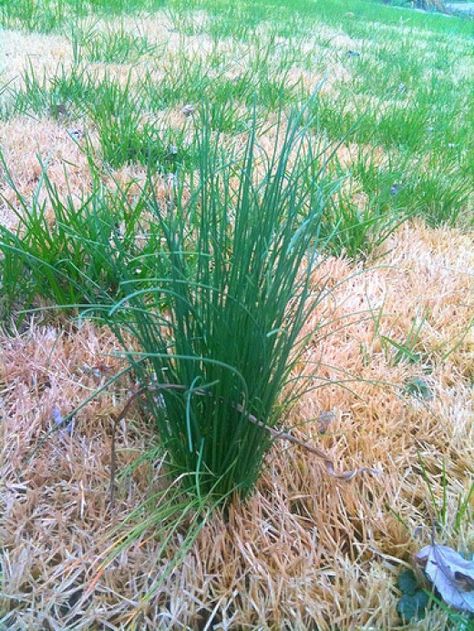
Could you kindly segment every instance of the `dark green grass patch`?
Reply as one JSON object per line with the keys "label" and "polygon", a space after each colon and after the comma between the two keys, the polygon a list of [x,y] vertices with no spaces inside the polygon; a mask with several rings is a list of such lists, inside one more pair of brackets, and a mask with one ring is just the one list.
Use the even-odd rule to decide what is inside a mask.
{"label": "dark green grass patch", "polygon": [[46,167],[31,199],[26,199],[18,190],[3,162],[3,173],[14,195],[14,202],[8,202],[18,219],[17,229],[9,229],[0,225],[0,274],[2,293],[2,309],[5,314],[32,307],[40,296],[51,306],[61,311],[77,310],[111,303],[123,294],[122,283],[128,279],[146,283],[148,278],[161,274],[159,235],[153,224],[148,222],[144,216],[146,207],[145,200],[139,196],[130,201],[127,189],[110,191],[102,185],[93,171],[89,174],[91,191],[80,198],[70,195],[60,195],[50,179]]}
{"label": "dark green grass patch", "polygon": [[85,32],[81,32],[73,28],[71,39],[76,63],[83,62],[99,62],[119,64],[135,63],[143,58],[157,53],[157,46],[152,44],[145,36],[128,32],[121,26],[120,28],[101,31],[94,28]]}
{"label": "dark green grass patch", "polygon": [[94,100],[95,89],[85,69],[75,66],[70,70],[61,65],[52,76],[40,75],[31,64],[25,70],[21,78],[21,87],[13,88],[7,88],[7,94],[1,114],[2,119],[9,119],[16,115],[49,116],[56,119],[78,116],[82,103]]}

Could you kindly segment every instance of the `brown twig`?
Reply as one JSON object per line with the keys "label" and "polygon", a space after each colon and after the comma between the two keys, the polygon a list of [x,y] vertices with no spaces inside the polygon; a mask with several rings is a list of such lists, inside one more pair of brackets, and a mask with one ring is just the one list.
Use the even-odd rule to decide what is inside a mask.
{"label": "brown twig", "polygon": [[301,447],[321,458],[325,463],[328,474],[338,479],[351,480],[357,475],[363,473],[370,473],[377,476],[379,472],[375,469],[366,467],[340,473],[337,473],[334,468],[334,464],[331,458],[322,450],[301,440],[282,430],[279,431],[265,424],[254,416],[244,410],[242,406],[237,405],[236,409],[247,416],[248,420],[256,425],[269,432],[274,440],[279,439],[285,440]]}
{"label": "brown twig", "polygon": [[[263,429],[269,433],[273,440],[282,439],[303,448],[321,459],[325,462],[327,472],[331,477],[348,481],[360,474],[365,473],[369,473],[373,475],[378,475],[379,471],[373,468],[365,467],[343,472],[336,473],[333,460],[321,449],[303,441],[282,430],[278,430],[267,425],[248,412],[239,404],[234,404],[235,409],[241,413],[252,423]],[[153,384],[155,385],[141,387],[132,394],[127,401],[121,412],[113,417],[113,424],[111,450],[110,495],[110,506],[113,506],[115,498],[115,483],[116,461],[115,436],[117,427],[121,420],[125,417],[134,401],[146,392],[157,390],[176,390],[183,391],[187,389],[186,387],[178,384]],[[194,393],[202,396],[210,393],[200,389],[195,389]]]}
{"label": "brown twig", "polygon": [[116,429],[121,420],[125,417],[134,401],[145,392],[149,389],[145,386],[140,388],[131,395],[122,409],[119,414],[113,416],[111,448],[111,464],[110,475],[109,498],[110,507],[113,508],[115,499],[115,483],[116,461],[116,450],[115,445]]}

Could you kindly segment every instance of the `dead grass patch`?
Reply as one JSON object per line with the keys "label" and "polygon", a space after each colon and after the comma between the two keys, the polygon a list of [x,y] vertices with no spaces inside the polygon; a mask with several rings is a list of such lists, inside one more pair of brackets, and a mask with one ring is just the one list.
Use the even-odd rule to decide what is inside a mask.
{"label": "dead grass patch", "polygon": [[[7,122],[0,122],[0,145],[8,168],[19,192],[29,200],[40,182],[42,170],[41,162],[46,167],[51,181],[61,195],[72,194],[80,195],[88,190],[90,180],[86,156],[70,135],[84,132],[76,127],[69,130],[61,123],[45,118],[38,120],[28,117],[18,117]],[[0,193],[14,206],[17,202],[15,195],[9,186],[0,181]],[[10,216],[6,209],[6,222]]]}
{"label": "dead grass patch", "polygon": [[39,76],[51,74],[55,72],[58,66],[63,65],[68,66],[72,61],[72,48],[68,39],[64,36],[52,35],[44,35],[36,33],[28,33],[17,31],[1,30],[0,59],[0,72],[3,76],[2,79],[5,83],[12,80],[18,82],[23,72],[32,65]]}

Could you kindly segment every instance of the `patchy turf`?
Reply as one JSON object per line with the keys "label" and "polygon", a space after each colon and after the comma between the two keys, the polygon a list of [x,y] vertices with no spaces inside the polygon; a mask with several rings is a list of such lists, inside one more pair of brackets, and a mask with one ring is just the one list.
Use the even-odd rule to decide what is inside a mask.
{"label": "patchy turf", "polygon": [[[186,519],[162,549],[163,528],[154,522],[152,504],[168,483],[159,441],[141,405],[134,405],[116,429],[117,488],[114,508],[108,506],[113,423],[135,384],[126,375],[92,398],[124,365],[118,341],[108,328],[67,309],[58,316],[48,308],[60,300],[22,271],[14,281],[13,300],[4,306],[0,350],[0,406],[2,422],[2,536],[0,619],[7,629],[324,629],[414,628],[399,619],[397,576],[435,531],[437,540],[465,552],[473,550],[472,512],[473,456],[472,391],[474,348],[472,317],[473,240],[472,235],[472,32],[470,23],[457,18],[397,11],[371,2],[226,2],[84,1],[0,2],[0,152],[0,222],[14,232],[21,215],[39,208],[45,230],[62,228],[44,181],[44,165],[57,200],[69,199],[72,210],[102,186],[121,212],[117,230],[127,232],[127,219],[151,167],[157,175],[153,185],[164,205],[169,203],[170,181],[182,174],[185,186],[195,175],[200,156],[195,131],[206,122],[225,150],[245,141],[252,116],[257,120],[261,149],[270,153],[279,140],[274,123],[287,118],[292,107],[310,103],[305,113],[309,137],[333,187],[321,227],[325,258],[312,279],[314,289],[324,288],[325,298],[304,324],[310,339],[292,376],[312,380],[314,387],[300,398],[284,423],[295,436],[328,452],[339,470],[375,466],[381,474],[340,481],[328,476],[323,463],[303,448],[276,441],[266,459],[263,474],[251,498],[211,514],[188,541]],[[433,605],[416,628],[439,631],[464,624],[454,613]],[[58,415],[65,416],[92,396],[67,427],[53,432]],[[115,558],[104,564],[111,547],[132,531],[136,533]],[[145,214],[131,241],[147,233],[150,217]],[[36,251],[41,258],[52,254],[40,238]],[[3,293],[9,284],[2,267]],[[41,308],[25,316],[19,309]],[[65,263],[59,250],[54,265]]]}

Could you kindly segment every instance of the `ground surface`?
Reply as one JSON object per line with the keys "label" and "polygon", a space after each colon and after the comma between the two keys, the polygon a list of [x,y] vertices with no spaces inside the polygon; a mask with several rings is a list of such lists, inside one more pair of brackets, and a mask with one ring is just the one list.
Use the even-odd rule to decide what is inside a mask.
{"label": "ground surface", "polygon": [[[171,142],[186,145],[189,129],[199,122],[181,110],[209,98],[215,104],[214,125],[230,138],[239,137],[255,101],[262,125],[319,91],[313,142],[333,143],[332,175],[344,182],[334,211],[351,208],[351,218],[313,282],[330,279],[331,293],[305,325],[308,333],[326,324],[305,351],[305,362],[318,362],[316,377],[326,384],[301,398],[286,423],[297,435],[326,449],[341,468],[378,467],[381,473],[344,482],[329,478],[321,462],[303,449],[275,443],[258,487],[247,503],[234,505],[226,519],[215,514],[152,598],[142,601],[155,580],[183,546],[184,532],[171,541],[163,558],[152,527],[102,571],[98,565],[113,538],[111,530],[160,486],[160,465],[149,459],[127,470],[156,439],[146,419],[134,408],[120,425],[116,442],[120,479],[114,511],[108,505],[112,417],[124,405],[126,386],[109,388],[79,412],[72,431],[49,434],[56,413],[68,414],[121,367],[118,342],[106,329],[63,317],[27,316],[16,331],[6,316],[0,340],[0,413],[2,417],[2,537],[0,625],[7,629],[379,629],[412,628],[440,631],[462,624],[443,608],[431,607],[424,620],[404,626],[397,613],[397,576],[435,531],[438,541],[465,552],[472,551],[473,376],[472,283],[474,267],[469,173],[472,166],[472,42],[469,24],[456,18],[396,12],[377,4],[360,2],[231,3],[210,1],[193,4],[171,3],[148,14],[97,14],[79,19],[55,18],[48,1],[31,20],[0,2],[4,30],[0,30],[0,91],[3,84],[0,147],[14,183],[24,197],[33,195],[41,174],[40,155],[61,195],[79,196],[91,186],[83,142],[88,137],[95,156],[112,165],[112,177],[123,183],[144,179],[140,153],[118,159],[120,140],[107,139],[104,120],[93,115],[99,101],[93,90],[106,75],[114,85],[137,85],[148,76],[146,98],[136,105],[142,118],[162,121]],[[16,225],[15,196],[3,170],[0,176],[0,221],[11,227]],[[90,73],[62,90],[54,87],[54,79],[77,71],[77,63]],[[121,32],[122,43],[114,49],[111,33]],[[104,33],[100,46],[84,35]]]}

